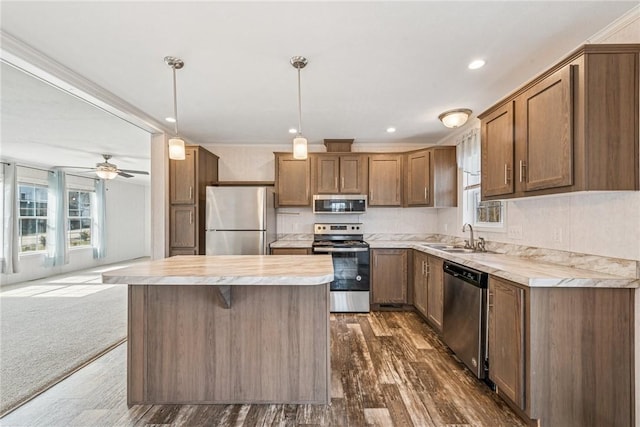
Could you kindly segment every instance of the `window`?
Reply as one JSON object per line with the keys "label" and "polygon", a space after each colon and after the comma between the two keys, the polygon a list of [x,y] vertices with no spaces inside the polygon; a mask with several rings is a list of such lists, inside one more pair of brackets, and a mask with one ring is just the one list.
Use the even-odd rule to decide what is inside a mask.
{"label": "window", "polygon": [[501,201],[481,201],[480,187],[481,177],[480,144],[479,129],[474,129],[467,134],[463,135],[461,143],[459,145],[460,161],[463,171],[463,223],[469,223],[475,228],[493,231],[504,231],[505,226],[504,222],[505,216],[505,203]]}
{"label": "window", "polygon": [[91,206],[92,192],[77,190],[70,190],[68,193],[68,221],[69,247],[86,246],[91,246],[91,227],[92,223],[91,210]]}
{"label": "window", "polygon": [[28,252],[42,251],[46,249],[48,191],[46,186],[23,183],[19,183],[19,202],[20,206],[19,219],[19,244],[21,253]]}

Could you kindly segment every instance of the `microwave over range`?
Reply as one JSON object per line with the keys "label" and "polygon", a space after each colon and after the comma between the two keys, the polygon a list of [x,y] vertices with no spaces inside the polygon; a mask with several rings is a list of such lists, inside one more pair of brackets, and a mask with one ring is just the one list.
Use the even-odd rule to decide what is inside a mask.
{"label": "microwave over range", "polygon": [[341,194],[339,195],[313,195],[313,212],[317,214],[361,214],[366,212],[367,206],[367,195],[347,195]]}

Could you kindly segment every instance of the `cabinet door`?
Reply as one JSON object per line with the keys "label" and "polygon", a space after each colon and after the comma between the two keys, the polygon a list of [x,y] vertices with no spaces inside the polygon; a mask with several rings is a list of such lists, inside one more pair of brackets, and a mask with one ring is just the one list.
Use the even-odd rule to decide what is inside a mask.
{"label": "cabinet door", "polygon": [[573,181],[573,128],[571,66],[567,65],[532,87],[516,99],[517,119],[516,126],[524,140],[524,151],[517,164],[518,171],[517,176],[525,191],[537,190],[567,186],[571,185]]}
{"label": "cabinet door", "polygon": [[369,205],[374,206],[401,206],[402,155],[390,154],[377,154],[369,156]]}
{"label": "cabinet door", "polygon": [[309,158],[302,160],[296,160],[289,154],[277,155],[277,162],[276,185],[278,206],[310,206],[310,177]]}
{"label": "cabinet door", "polygon": [[431,155],[430,151],[425,150],[416,153],[412,153],[407,156],[408,179],[407,182],[408,187],[407,196],[407,204],[410,206],[426,206],[430,205],[431,194],[430,193],[430,177]]}
{"label": "cabinet door", "polygon": [[197,148],[185,147],[185,160],[170,160],[170,204],[194,204],[196,201],[196,172]]}
{"label": "cabinet door", "polygon": [[481,189],[482,197],[508,195],[514,193],[513,166],[515,145],[514,126],[514,112],[513,101],[509,101],[482,120],[481,157]]}
{"label": "cabinet door", "polygon": [[523,357],[524,335],[524,292],[522,288],[510,284],[506,282],[492,277],[489,283],[489,347],[488,351],[489,361],[489,378],[494,382],[501,392],[523,409],[525,404],[523,392],[524,388],[524,361]]}
{"label": "cabinet door", "polygon": [[427,305],[428,301],[426,276],[427,262],[427,258],[425,254],[418,251],[414,251],[413,273],[414,289],[414,306],[426,317],[428,314]]}
{"label": "cabinet door", "polygon": [[401,249],[375,249],[371,251],[372,263],[372,302],[377,304],[384,303],[406,303],[407,299],[407,250]]}
{"label": "cabinet door", "polygon": [[427,256],[427,290],[428,294],[427,299],[428,303],[427,310],[427,317],[432,324],[438,331],[442,332],[443,312],[443,279],[443,260],[437,257],[431,256]]}
{"label": "cabinet door", "polygon": [[197,220],[196,215],[196,208],[192,205],[173,205],[170,209],[170,248],[187,248],[196,247],[196,224]]}
{"label": "cabinet door", "polygon": [[342,155],[340,158],[340,178],[339,187],[341,193],[354,194],[367,194],[367,176],[366,157],[359,155]]}
{"label": "cabinet door", "polygon": [[328,155],[319,155],[315,158],[316,162],[316,168],[317,172],[315,177],[317,189],[316,190],[318,194],[334,194],[339,193],[340,157],[336,155],[326,156]]}

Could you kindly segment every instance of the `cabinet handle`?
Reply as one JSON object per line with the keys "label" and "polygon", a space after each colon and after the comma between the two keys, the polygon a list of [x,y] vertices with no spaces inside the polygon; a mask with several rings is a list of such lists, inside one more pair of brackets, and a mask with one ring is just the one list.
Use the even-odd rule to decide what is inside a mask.
{"label": "cabinet handle", "polygon": [[427,187],[424,187],[424,198],[426,202],[427,199]]}
{"label": "cabinet handle", "polygon": [[190,214],[189,217],[189,223],[192,224],[193,224],[193,212],[191,211],[188,213]]}
{"label": "cabinet handle", "polygon": [[334,187],[337,188],[338,188],[338,179],[336,176],[334,179]]}
{"label": "cabinet handle", "polygon": [[373,191],[370,191],[369,200],[370,202],[373,201]]}
{"label": "cabinet handle", "polygon": [[510,180],[509,174],[510,170],[507,163],[505,163],[504,168],[504,183],[505,185],[509,184]]}
{"label": "cabinet handle", "polygon": [[193,188],[191,185],[189,188],[189,199],[192,199],[193,197]]}
{"label": "cabinet handle", "polygon": [[526,167],[526,163],[522,160],[521,159],[519,163],[520,169],[520,176],[519,181],[522,182],[526,179],[525,171]]}
{"label": "cabinet handle", "polygon": [[344,177],[342,177],[341,180],[341,189],[344,189]]}
{"label": "cabinet handle", "polygon": [[430,273],[430,265],[428,261],[425,261],[425,268],[426,270],[425,275],[427,275],[427,277]]}
{"label": "cabinet handle", "polygon": [[492,309],[493,307],[493,294],[494,293],[490,292],[488,294],[488,309]]}

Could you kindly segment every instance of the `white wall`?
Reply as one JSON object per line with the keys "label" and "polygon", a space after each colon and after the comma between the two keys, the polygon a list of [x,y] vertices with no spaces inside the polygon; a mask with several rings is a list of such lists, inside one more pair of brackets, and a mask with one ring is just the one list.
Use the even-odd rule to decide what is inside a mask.
{"label": "white wall", "polygon": [[20,272],[13,274],[0,274],[0,281],[3,285],[25,281],[116,262],[142,257],[149,256],[150,213],[148,201],[149,197],[149,186],[127,183],[121,179],[116,179],[107,182],[107,190],[106,194],[107,242],[106,258],[94,261],[92,248],[76,249],[71,249],[69,255],[69,263],[63,266],[44,267],[44,253],[24,255],[20,256]]}

